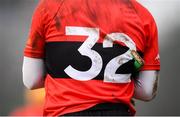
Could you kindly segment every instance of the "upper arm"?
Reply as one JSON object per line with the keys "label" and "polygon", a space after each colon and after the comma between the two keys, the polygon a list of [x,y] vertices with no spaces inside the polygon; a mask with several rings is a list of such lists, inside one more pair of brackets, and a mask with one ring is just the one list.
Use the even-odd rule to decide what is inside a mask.
{"label": "upper arm", "polygon": [[29,33],[28,39],[25,46],[24,52],[23,69],[22,67],[23,77],[23,81],[26,87],[30,89],[40,88],[43,87],[44,83],[44,77],[46,74],[45,70],[44,57],[45,36],[45,27],[44,29],[46,11],[45,8],[44,0],[41,0],[38,5],[34,12],[32,19],[31,27]]}
{"label": "upper arm", "polygon": [[137,12],[142,22],[145,36],[144,37],[144,48],[142,53],[143,53],[144,66],[142,67],[140,71],[139,76],[137,76],[137,80],[135,83],[135,98],[142,100],[148,101],[152,99],[156,94],[157,89],[158,81],[160,66],[159,48],[158,41],[158,29],[155,21],[153,17],[149,11],[136,1],[133,2]]}
{"label": "upper arm", "polygon": [[135,91],[134,96],[137,100],[138,99],[145,101],[149,101],[151,100],[156,96],[157,92],[158,83],[159,75],[159,71],[153,70],[145,70],[147,71],[142,71],[140,72],[138,77],[136,81],[135,82]]}
{"label": "upper arm", "polygon": [[22,73],[23,71],[23,82],[25,86],[29,89],[35,89],[44,87],[44,79],[46,75],[46,71],[44,61],[43,59],[33,58],[28,57],[24,57],[23,64]]}
{"label": "upper arm", "polygon": [[143,59],[145,62],[143,68],[140,70],[160,70],[160,60],[159,53],[158,36],[158,29],[155,21],[154,18],[150,12],[146,8],[136,1],[132,0],[132,2],[136,11],[136,12],[140,19],[143,27],[144,33],[143,40],[143,44],[144,46],[142,50],[143,55]]}
{"label": "upper arm", "polygon": [[144,55],[143,60],[144,58],[145,63],[142,69],[143,70],[160,70],[160,59],[159,52],[158,37],[158,32],[156,24],[153,18],[152,18],[151,22],[148,23],[150,24],[145,25],[146,36],[145,45]]}
{"label": "upper arm", "polygon": [[31,27],[29,33],[28,39],[25,46],[24,52],[24,56],[28,57],[37,58],[43,58],[44,56],[44,52],[45,38],[44,21],[46,19],[44,19],[46,12],[45,14],[45,9],[44,0],[41,0],[38,5],[34,12],[32,19]]}

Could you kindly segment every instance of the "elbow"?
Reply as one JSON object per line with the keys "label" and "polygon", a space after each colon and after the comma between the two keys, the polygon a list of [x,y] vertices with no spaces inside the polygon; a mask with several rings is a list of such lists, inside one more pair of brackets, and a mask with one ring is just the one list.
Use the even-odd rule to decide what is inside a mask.
{"label": "elbow", "polygon": [[34,89],[43,88],[44,86],[44,81],[42,80],[34,81],[34,83],[32,79],[31,81],[27,79],[31,79],[28,77],[24,77],[23,75],[23,83],[27,89],[34,90]]}
{"label": "elbow", "polygon": [[26,80],[23,78],[23,83],[26,88],[30,90],[38,89],[39,88],[43,88],[44,86],[44,82],[42,81],[40,81],[37,83],[30,82]]}
{"label": "elbow", "polygon": [[41,81],[41,79],[37,76],[35,76],[28,72],[23,71],[23,83],[26,88],[31,90],[39,88],[42,88],[42,84],[45,82]]}
{"label": "elbow", "polygon": [[150,92],[146,92],[143,94],[142,101],[149,102],[153,100],[156,96],[156,93]]}
{"label": "elbow", "polygon": [[44,86],[44,78],[46,75],[46,73],[44,63],[42,59],[37,59],[24,57],[23,65],[22,70],[23,84],[24,82],[25,87],[27,87],[27,88],[32,90],[34,89],[43,88]]}
{"label": "elbow", "polygon": [[157,75],[158,76],[157,72],[152,71],[148,71],[146,72],[142,72],[137,82],[135,82],[135,90],[134,97],[137,99],[148,102],[149,101],[151,101],[156,97],[158,85],[158,79]]}
{"label": "elbow", "polygon": [[29,80],[31,78],[23,76],[23,83],[26,88],[30,90],[38,89],[37,88],[35,82],[33,82]]}
{"label": "elbow", "polygon": [[32,90],[34,89],[34,85],[32,81],[33,80],[29,80],[32,79],[30,77],[31,75],[26,72],[25,71],[23,68],[22,75],[23,83],[26,88]]}
{"label": "elbow", "polygon": [[27,81],[23,76],[23,83],[26,88],[32,90],[34,89],[33,85],[28,82]]}
{"label": "elbow", "polygon": [[151,101],[156,97],[157,91],[144,89],[144,90],[141,91],[139,98],[141,100],[147,102]]}
{"label": "elbow", "polygon": [[153,100],[156,96],[157,92],[157,88],[156,90],[152,88],[140,87],[136,88],[138,87],[135,88],[134,98],[138,99],[142,101],[148,102]]}
{"label": "elbow", "polygon": [[143,95],[143,101],[149,102],[150,101],[151,101],[156,97],[157,93],[157,83],[156,83],[152,86],[154,87],[148,87],[150,88],[146,87],[146,89],[144,86],[143,91],[143,93],[142,91]]}

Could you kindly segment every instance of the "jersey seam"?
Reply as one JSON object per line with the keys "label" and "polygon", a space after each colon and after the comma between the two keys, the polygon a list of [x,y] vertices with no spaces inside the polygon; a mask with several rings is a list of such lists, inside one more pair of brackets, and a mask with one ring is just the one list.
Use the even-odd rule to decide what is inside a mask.
{"label": "jersey seam", "polygon": [[[137,11],[134,4],[131,2],[130,2],[133,7],[134,10],[139,18],[140,18],[141,22],[143,22],[144,24],[144,22],[142,18]],[[141,5],[143,8],[145,7]],[[139,4],[138,1],[137,3]],[[144,28],[144,27],[143,26],[143,28]]]}
{"label": "jersey seam", "polygon": [[[134,3],[131,2],[136,2],[138,3],[136,4],[140,4],[136,1],[131,0],[130,4],[131,3],[132,7],[140,21],[144,23],[142,24],[141,25],[145,33],[145,38],[147,38],[147,34],[145,30],[145,26],[144,28],[145,24],[144,26],[145,23],[143,19],[140,15],[137,10],[137,8],[134,4]],[[144,53],[146,49],[146,45],[143,49],[143,51]],[[147,40],[148,39],[145,39],[145,44]],[[143,8],[145,7],[141,5]]]}
{"label": "jersey seam", "polygon": [[59,6],[57,10],[54,15],[49,24],[51,24],[53,20],[54,20],[57,15],[59,10],[61,9],[62,5],[64,2],[64,0],[62,0],[62,1]]}

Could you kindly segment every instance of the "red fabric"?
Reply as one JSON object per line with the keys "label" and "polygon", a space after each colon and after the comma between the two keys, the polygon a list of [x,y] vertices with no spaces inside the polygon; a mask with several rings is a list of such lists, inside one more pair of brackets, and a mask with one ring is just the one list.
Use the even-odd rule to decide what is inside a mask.
{"label": "red fabric", "polygon": [[103,81],[99,80],[79,81],[71,79],[53,79],[49,74],[46,79],[46,99],[44,115],[62,115],[67,113],[74,112],[87,109],[99,103],[108,102],[121,102],[126,104],[130,106],[132,113],[135,113],[135,111],[131,104],[130,105],[130,100],[133,94],[134,90],[134,84],[133,82],[125,84],[104,83]]}
{"label": "red fabric", "polygon": [[[24,53],[25,56],[36,58],[43,58],[45,53],[44,54],[45,43],[50,42],[59,41],[57,42],[66,41],[78,41],[82,42],[87,38],[82,36],[78,37],[72,35],[70,40],[65,34],[65,26],[76,26],[83,27],[100,28],[100,35],[98,43],[102,43],[103,40],[106,35],[115,32],[125,33],[127,35],[135,42],[137,50],[142,52],[144,54],[144,58],[145,64],[142,70],[160,70],[160,63],[158,55],[159,54],[158,45],[158,39],[157,28],[154,20],[151,14],[143,7],[134,0],[77,0],[41,0],[33,16],[31,29]],[[46,102],[44,110],[44,115],[61,115],[66,113],[78,111],[83,110],[92,106],[98,103],[106,101],[114,102],[118,101],[126,103],[130,106],[130,100],[133,94],[134,88],[133,82],[126,84],[114,84],[104,83],[101,81],[92,80],[87,82],[76,81],[71,79],[53,79],[48,75],[46,79]]]}
{"label": "red fabric", "polygon": [[143,58],[145,62],[145,64],[143,68],[141,69],[144,70],[160,70],[160,59],[159,55],[158,38],[158,32],[156,24],[152,15],[145,9],[139,4],[134,1],[133,3],[135,8],[136,9],[139,16],[143,22],[143,28],[145,32],[145,37],[143,38],[144,48],[144,58]]}
{"label": "red fabric", "polygon": [[43,106],[29,105],[28,106],[20,107],[14,110],[10,113],[10,116],[42,116],[43,114]]}

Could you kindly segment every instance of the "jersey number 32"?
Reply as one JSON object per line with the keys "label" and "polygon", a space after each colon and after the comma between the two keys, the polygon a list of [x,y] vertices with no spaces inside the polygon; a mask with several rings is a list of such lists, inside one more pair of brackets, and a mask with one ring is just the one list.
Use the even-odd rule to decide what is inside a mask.
{"label": "jersey number 32", "polygon": [[[92,62],[91,65],[90,69],[86,71],[80,71],[76,69],[75,69],[70,65],[64,70],[67,75],[74,79],[82,81],[92,80],[94,78],[101,72],[103,65],[103,59],[99,53],[91,48],[96,44],[99,39],[100,32],[98,28],[79,27],[75,27],[69,26],[67,27],[66,28],[66,35],[84,36],[88,36],[86,40],[84,42],[79,48],[78,50],[81,55],[90,58],[91,62]],[[131,81],[130,78],[131,74],[116,74],[116,70],[122,65],[133,59],[132,55],[130,50],[136,50],[136,48],[135,44],[131,38],[127,35],[123,33],[110,33],[112,34],[107,34],[104,39],[103,44],[102,43],[103,48],[109,48],[113,47],[113,42],[116,41],[123,43],[129,48],[129,50],[123,54],[116,57],[109,61],[106,66],[104,72],[104,82],[119,83],[127,83]]]}

